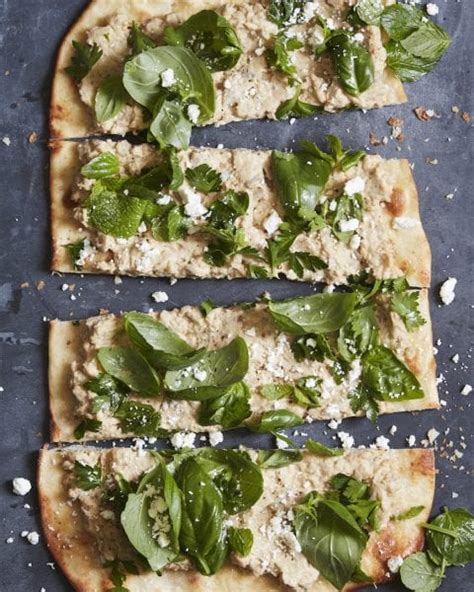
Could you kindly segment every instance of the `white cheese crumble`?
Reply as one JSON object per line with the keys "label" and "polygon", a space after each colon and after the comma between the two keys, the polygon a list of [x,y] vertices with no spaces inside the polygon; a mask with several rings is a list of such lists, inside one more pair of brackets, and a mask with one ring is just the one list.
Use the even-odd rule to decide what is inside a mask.
{"label": "white cheese crumble", "polygon": [[278,449],[286,449],[290,446],[289,445],[287,441],[280,438],[276,437],[276,445]]}
{"label": "white cheese crumble", "polygon": [[39,535],[36,531],[31,531],[26,537],[29,543],[33,545],[37,545],[38,544],[40,540],[40,536]]}
{"label": "white cheese crumble", "polygon": [[138,232],[141,234],[145,233],[147,230],[147,228],[146,223],[142,222],[139,226],[138,228]]}
{"label": "white cheese crumble", "polygon": [[393,227],[396,229],[410,229],[415,227],[419,225],[421,223],[417,219],[409,217],[396,217],[395,219],[394,217]]}
{"label": "white cheese crumble", "polygon": [[13,479],[12,485],[12,490],[14,494],[21,496],[25,496],[31,491],[32,487],[31,483],[27,478],[18,477]]}
{"label": "white cheese crumble", "polygon": [[169,298],[167,293],[163,291],[157,291],[153,293],[152,292],[151,298],[157,303],[162,303],[166,302],[170,299]]}
{"label": "white cheese crumble", "polygon": [[174,71],[170,68],[169,68],[165,70],[164,70],[161,75],[161,83],[164,88],[168,88],[174,85],[176,81],[176,80]]}
{"label": "white cheese crumble", "polygon": [[437,4],[433,3],[427,3],[426,7],[426,11],[428,15],[433,16],[435,16],[439,14],[439,8]]}
{"label": "white cheese crumble", "polygon": [[188,187],[186,186],[182,186],[179,191],[180,196],[182,197],[185,203],[185,214],[190,217],[194,219],[204,216],[207,212],[207,208],[202,204],[201,200],[201,196]]}
{"label": "white cheese crumble", "polygon": [[264,221],[263,226],[266,232],[271,236],[277,231],[282,221],[280,217],[277,212],[272,212],[272,214]]}
{"label": "white cheese crumble", "polygon": [[209,435],[209,442],[210,446],[214,447],[223,442],[224,438],[223,434],[220,430],[215,432],[211,432]]}
{"label": "white cheese crumble", "polygon": [[355,218],[351,218],[351,219],[339,221],[339,228],[341,232],[349,232],[357,230],[359,226],[359,222],[360,221]]}
{"label": "white cheese crumble", "polygon": [[187,109],[187,114],[189,119],[193,124],[197,124],[200,116],[200,109],[199,105],[195,104],[190,104]]}
{"label": "white cheese crumble", "polygon": [[348,196],[352,196],[363,191],[365,187],[365,181],[361,176],[357,176],[352,179],[348,180],[345,184],[344,191]]}
{"label": "white cheese crumble", "polygon": [[156,203],[159,205],[168,205],[171,201],[171,196],[167,195],[163,195],[156,199]]}
{"label": "white cheese crumble", "polygon": [[430,444],[433,444],[436,440],[440,434],[435,428],[431,428],[427,433],[427,436]]}
{"label": "white cheese crumble", "polygon": [[454,301],[455,297],[455,289],[457,282],[457,278],[450,277],[441,285],[440,292],[440,297],[444,305],[450,305]]}
{"label": "white cheese crumble", "polygon": [[194,368],[193,375],[194,377],[197,381],[202,382],[206,379],[208,374],[207,373],[205,370],[196,368],[195,370]]}
{"label": "white cheese crumble", "polygon": [[384,450],[389,450],[390,446],[389,445],[390,439],[382,435],[376,438],[374,443],[376,448]]}
{"label": "white cheese crumble", "polygon": [[11,144],[11,141],[9,137],[8,136],[4,136],[2,139],[2,141],[8,148]]}
{"label": "white cheese crumble", "polygon": [[409,447],[413,447],[415,445],[416,441],[416,437],[414,435],[410,435],[407,439],[407,442]]}
{"label": "white cheese crumble", "polygon": [[346,432],[341,431],[337,433],[337,435],[341,442],[342,448],[348,449],[353,447],[355,442],[353,436]]}
{"label": "white cheese crumble", "polygon": [[191,432],[190,433],[182,432],[177,432],[170,438],[170,442],[175,449],[188,448],[194,448],[194,444],[196,436],[196,434]]}
{"label": "white cheese crumble", "polygon": [[387,561],[387,566],[390,571],[390,572],[394,574],[398,572],[400,568],[403,563],[403,559],[400,555],[392,557]]}
{"label": "white cheese crumble", "polygon": [[361,236],[357,233],[353,235],[350,241],[350,248],[354,250],[356,250],[360,247],[361,243]]}
{"label": "white cheese crumble", "polygon": [[79,255],[76,261],[77,266],[81,267],[85,265],[87,259],[91,257],[95,254],[96,250],[91,244],[89,239],[85,239],[83,245],[82,249],[79,251]]}
{"label": "white cheese crumble", "polygon": [[470,384],[467,384],[462,388],[461,393],[462,395],[466,396],[470,394],[472,392],[473,388]]}

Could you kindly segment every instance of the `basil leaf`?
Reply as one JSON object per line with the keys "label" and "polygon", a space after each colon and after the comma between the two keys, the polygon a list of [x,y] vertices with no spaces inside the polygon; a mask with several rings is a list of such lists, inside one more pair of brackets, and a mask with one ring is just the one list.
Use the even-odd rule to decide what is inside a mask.
{"label": "basil leaf", "polygon": [[324,161],[306,153],[285,153],[277,151],[272,151],[272,175],[279,201],[288,217],[292,219],[297,219],[311,220],[315,214],[315,209],[331,173],[331,168],[328,163]]}
{"label": "basil leaf", "polygon": [[392,311],[399,315],[408,331],[413,331],[427,323],[421,314],[419,308],[419,292],[415,291],[395,293],[390,300],[390,306]]}
{"label": "basil leaf", "polygon": [[310,438],[305,441],[305,448],[311,453],[319,456],[328,457],[335,457],[344,455],[344,450],[340,448],[329,448],[313,439]]}
{"label": "basil leaf", "polygon": [[93,159],[81,168],[81,174],[85,177],[91,179],[103,179],[118,176],[120,164],[116,155],[110,152],[104,152]]}
{"label": "basil leaf", "polygon": [[284,398],[289,398],[293,393],[294,387],[289,384],[268,384],[260,387],[259,391],[260,395],[267,399],[272,400],[278,400]]}
{"label": "basil leaf", "polygon": [[400,41],[401,46],[407,51],[417,57],[438,61],[442,55],[451,43],[447,34],[441,27],[430,21],[428,21],[407,37]]}
{"label": "basil leaf", "polygon": [[199,424],[204,426],[211,425],[219,425],[226,429],[237,427],[241,425],[251,414],[250,399],[250,391],[247,385],[241,381],[227,388],[221,395],[214,398],[206,400],[201,403],[199,414]]}
{"label": "basil leaf", "polygon": [[220,191],[222,187],[222,175],[205,163],[194,168],[187,169],[185,174],[187,179],[193,188],[200,192],[205,193],[205,194]]}
{"label": "basil leaf", "polygon": [[260,433],[271,433],[277,430],[294,427],[303,423],[303,419],[291,411],[283,409],[272,411],[268,411],[262,414],[258,420],[249,425],[249,428],[253,431]]}
{"label": "basil leaf", "polygon": [[195,458],[201,465],[205,471],[213,480],[222,495],[224,511],[232,515],[247,510],[255,504],[263,493],[263,479],[261,471],[257,465],[251,461],[246,453],[227,449],[205,448],[200,450]]}
{"label": "basil leaf", "polygon": [[166,435],[163,429],[160,428],[161,417],[159,412],[155,411],[151,405],[140,403],[136,401],[124,401],[120,406],[118,410],[114,413],[114,417],[120,420],[120,427],[124,433],[131,433],[135,436],[165,437]]}
{"label": "basil leaf", "polygon": [[176,472],[175,479],[183,494],[182,521],[180,535],[180,546],[193,561],[197,569],[204,575],[210,575],[216,571],[211,564],[213,554],[225,545],[223,538],[223,504],[221,494],[207,473],[194,458],[188,458],[181,463]]}
{"label": "basil leaf", "polygon": [[444,512],[431,521],[427,527],[432,526],[438,527],[454,532],[456,536],[452,537],[433,530],[428,530],[427,537],[429,550],[434,549],[436,553],[441,556],[447,565],[464,565],[474,560],[474,517],[470,512],[465,509],[460,508],[450,510],[445,507]]}
{"label": "basil leaf", "polygon": [[280,120],[290,117],[297,117],[308,116],[321,111],[321,107],[300,100],[301,86],[296,89],[294,96],[289,99],[281,103],[275,114],[276,118]]}
{"label": "basil leaf", "polygon": [[297,538],[302,548],[303,553],[310,563],[320,571],[323,576],[340,591],[349,580],[359,563],[367,542],[367,536],[360,528],[350,513],[343,505],[336,501],[326,500],[321,500],[314,503],[306,502],[296,507],[294,525]]}
{"label": "basil leaf", "polygon": [[400,361],[397,358],[393,352],[384,346],[377,346],[368,351],[362,358],[362,374],[361,379],[363,384],[373,395],[377,400],[392,401],[400,401],[424,398],[424,393],[418,380],[412,372]]}
{"label": "basil leaf", "polygon": [[357,296],[352,293],[327,293],[295,298],[278,302],[273,301],[269,303],[269,310],[275,322],[280,329],[290,334],[299,335],[304,335],[308,333],[328,333],[338,330],[349,320],[357,302]]}
{"label": "basil leaf", "polygon": [[124,323],[126,332],[132,343],[145,353],[147,358],[151,363],[159,368],[172,369],[177,369],[182,368],[202,357],[206,353],[202,350],[196,351],[175,333],[169,329],[162,323],[146,314],[137,312],[126,313]]}
{"label": "basil leaf", "polygon": [[164,47],[155,48],[141,53],[125,64],[123,81],[125,88],[134,100],[153,112],[158,99],[162,97],[163,91],[161,75],[167,70],[172,70],[176,81],[176,91],[185,103],[191,99],[199,105],[202,122],[212,117],[215,109],[215,97],[213,81],[210,73],[192,51],[181,47]]}
{"label": "basil leaf", "polygon": [[242,48],[238,37],[234,29],[227,19],[212,10],[202,10],[192,16],[180,26],[175,29],[167,27],[164,32],[165,42],[170,45],[184,46],[192,50],[211,72],[221,71],[231,69],[237,64],[242,53]]}
{"label": "basil leaf", "polygon": [[247,528],[240,528],[230,527],[228,531],[228,538],[231,549],[233,551],[238,555],[245,557],[249,555],[252,549],[253,543],[253,534],[251,530]]}
{"label": "basil leaf", "polygon": [[415,31],[427,20],[423,12],[412,5],[398,4],[386,7],[381,16],[381,25],[391,39],[398,41],[403,39]]}
{"label": "basil leaf", "polygon": [[185,117],[182,105],[174,101],[164,100],[159,101],[157,111],[150,126],[150,131],[159,143],[161,147],[172,146],[177,149],[187,149],[189,146],[192,128],[191,122]]}
{"label": "basil leaf", "polygon": [[78,461],[75,461],[74,466],[74,475],[77,486],[83,490],[88,491],[100,487],[102,480],[102,472],[100,463],[94,466],[84,464]]}
{"label": "basil leaf", "polygon": [[216,390],[239,382],[246,376],[249,362],[247,344],[241,337],[236,337],[229,344],[218,350],[206,352],[200,360],[185,368],[177,370],[170,370],[166,372],[164,380],[165,387],[174,398],[183,398],[193,400],[204,400],[222,394]]}
{"label": "basil leaf", "polygon": [[127,238],[136,235],[144,214],[146,206],[146,201],[138,198],[117,194],[116,192],[98,187],[93,190],[87,199],[86,204],[88,212],[88,220],[89,224],[105,234],[117,237]]}
{"label": "basil leaf", "polygon": [[304,21],[304,8],[307,0],[271,0],[269,10],[269,19],[280,26],[286,26],[296,24]]}
{"label": "basil leaf", "polygon": [[432,592],[440,586],[443,580],[444,570],[431,561],[424,552],[418,552],[406,558],[400,568],[400,574],[403,585],[410,590],[421,592]]}
{"label": "basil leaf", "polygon": [[125,106],[127,101],[128,95],[123,85],[121,76],[111,76],[103,81],[99,87],[95,99],[95,110],[97,121],[101,123],[109,120],[113,118],[121,112]]}
{"label": "basil leaf", "polygon": [[400,42],[390,41],[385,47],[387,54],[387,65],[402,82],[414,82],[418,80],[432,69],[436,62],[429,58],[420,58],[415,56],[404,49]]}
{"label": "basil leaf", "polygon": [[411,507],[407,510],[391,518],[394,520],[399,521],[401,521],[407,520],[418,516],[425,508],[425,506],[414,506],[412,507]]}
{"label": "basil leaf", "polygon": [[152,396],[160,395],[160,380],[157,374],[142,355],[133,349],[125,347],[116,346],[114,347],[106,347],[99,349],[97,357],[101,365],[107,373],[127,385],[130,389],[138,394]]}
{"label": "basil leaf", "polygon": [[373,25],[379,25],[381,16],[384,10],[384,6],[381,0],[358,0],[356,5],[354,7],[355,12],[361,21],[366,24]]}
{"label": "basil leaf", "polygon": [[261,450],[258,452],[257,463],[262,469],[274,469],[281,468],[302,460],[303,456],[301,452],[297,450]]}
{"label": "basil leaf", "polygon": [[74,431],[74,435],[75,439],[79,440],[83,439],[86,433],[90,432],[94,433],[99,432],[102,426],[102,422],[96,419],[85,418],[77,426]]}
{"label": "basil leaf", "polygon": [[65,70],[71,76],[78,82],[81,82],[103,55],[102,49],[95,43],[91,45],[87,43],[80,43],[76,41],[72,41],[74,52],[71,63]]}
{"label": "basil leaf", "polygon": [[360,44],[352,40],[348,34],[341,32],[328,39],[327,47],[330,52],[331,56],[337,76],[342,87],[347,93],[353,96],[357,96],[369,88],[374,81],[374,66],[371,55],[367,49]]}
{"label": "basil leaf", "polygon": [[89,391],[93,392],[97,395],[92,402],[92,411],[96,413],[102,410],[109,410],[113,413],[117,410],[130,390],[122,383],[118,381],[112,376],[102,372],[100,375],[88,381],[84,384],[84,388]]}
{"label": "basil leaf", "polygon": [[128,40],[128,44],[131,49],[131,55],[135,56],[149,49],[156,47],[156,43],[139,28],[137,24],[133,21],[129,35]]}

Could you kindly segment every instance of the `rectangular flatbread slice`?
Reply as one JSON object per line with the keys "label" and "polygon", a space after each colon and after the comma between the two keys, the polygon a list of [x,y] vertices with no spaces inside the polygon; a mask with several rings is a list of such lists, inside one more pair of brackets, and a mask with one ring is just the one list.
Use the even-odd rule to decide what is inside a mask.
{"label": "rectangular flatbread slice", "polygon": [[[165,44],[163,34],[166,26],[176,27],[201,10],[214,10],[226,19],[234,29],[242,47],[242,54],[236,65],[229,70],[214,72],[212,76],[216,95],[214,116],[205,122],[219,125],[238,120],[275,118],[279,106],[294,96],[298,85],[291,85],[287,75],[270,66],[265,51],[273,46],[279,27],[268,18],[269,0],[156,0],[92,0],[64,38],[58,56],[53,84],[51,108],[51,137],[58,139],[81,137],[99,132],[123,134],[146,127],[143,109],[129,97],[126,105],[119,114],[98,123],[94,110],[97,92],[103,80],[122,75],[125,60],[129,55],[128,39],[132,23],[136,22],[146,35],[160,45]],[[319,0],[309,3],[304,16],[307,21],[290,27],[288,34],[302,39],[302,47],[290,52],[291,65],[300,80],[301,92],[300,99],[324,110],[335,111],[352,107],[365,109],[406,102],[406,96],[402,84],[387,66],[381,26],[365,26],[358,41],[373,61],[373,81],[369,88],[357,96],[348,94],[338,81],[334,67],[329,56],[316,57],[314,48],[319,26],[314,14],[326,18],[332,29],[337,29],[345,21],[353,0]],[[91,47],[95,44],[103,53],[90,72],[78,83],[65,71],[71,64],[74,55],[73,42],[86,43]],[[394,4],[393,0],[385,0],[384,5]]]}
{"label": "rectangular flatbread slice", "polygon": [[[427,290],[392,296],[378,295],[367,308],[359,305],[341,328],[331,327],[321,328],[325,333],[316,335],[310,331],[319,330],[316,326],[292,333],[291,316],[280,316],[264,304],[213,309],[205,316],[199,308],[190,306],[158,313],[126,315],[127,326],[123,317],[106,314],[81,321],[52,321],[50,325],[49,348],[49,387],[53,442],[146,435],[159,436],[186,431],[215,431],[261,420],[263,416],[285,410],[291,414],[293,425],[306,421],[340,419],[364,412],[370,413],[369,401],[373,401],[382,413],[438,408],[438,400]],[[135,352],[134,326],[152,343],[156,320],[184,341],[186,356],[205,347],[207,352],[226,351],[222,367],[248,365],[231,380],[223,381],[217,392],[205,393],[201,388],[218,382],[208,382],[211,370],[199,361],[184,362],[181,366],[196,379],[188,388],[197,387],[198,395],[181,391],[176,382],[187,379],[184,374],[171,384],[169,373],[160,366],[161,346],[154,341],[157,358],[150,358],[150,352],[139,347],[161,377],[161,384],[154,392],[146,386],[138,386],[119,373],[124,367],[120,361],[118,371],[97,355],[106,348],[129,347]],[[147,406],[142,423],[127,423],[128,415],[110,407],[99,395],[111,395],[92,382],[105,375],[104,368],[130,387],[124,400]],[[296,302],[296,308],[316,319],[324,299],[325,318],[342,310],[351,294],[342,295],[334,293],[270,304],[279,307]],[[405,318],[416,322],[409,329],[397,312],[404,301],[412,309]],[[225,350],[243,339],[244,352],[236,355]],[[368,399],[358,407],[354,396],[368,392]],[[143,323],[152,323],[149,334],[142,330]],[[388,391],[381,390],[378,381],[389,384]],[[419,298],[419,311],[412,307],[415,298]],[[280,328],[275,319],[290,325]],[[137,397],[137,388],[148,390],[142,393]],[[342,296],[345,302],[332,300]],[[242,382],[247,386],[239,391]]]}
{"label": "rectangular flatbread slice", "polygon": [[[424,534],[420,525],[428,519],[434,496],[435,476],[433,451],[424,449],[388,450],[351,450],[338,457],[319,457],[303,452],[296,461],[279,468],[266,468],[258,451],[241,451],[241,455],[257,463],[253,470],[262,473],[263,485],[259,499],[249,508],[227,518],[227,526],[251,529],[254,544],[246,557],[231,553],[226,563],[212,576],[202,576],[188,560],[172,564],[159,576],[148,569],[146,560],[138,556],[119,520],[124,502],[113,496],[119,481],[129,487],[158,464],[157,458],[148,452],[122,448],[102,449],[72,447],[67,449],[41,450],[38,482],[43,531],[53,557],[76,590],[83,592],[105,592],[111,589],[111,574],[130,592],[221,592],[225,590],[267,592],[333,592],[337,589],[307,560],[292,529],[298,505],[310,491],[326,493],[335,475],[342,475],[366,486],[377,506],[378,530],[371,529],[361,558],[361,568],[377,585],[393,578],[389,565],[423,548]],[[237,454],[231,450],[201,449],[195,453],[226,460],[226,454]],[[408,519],[395,519],[416,506],[419,513]],[[360,584],[349,583],[344,588],[345,592],[356,589]],[[145,510],[141,523],[148,518]],[[271,451],[264,451],[265,456],[271,455]]]}
{"label": "rectangular flatbread slice", "polygon": [[[374,155],[366,156],[345,171],[304,152],[286,153],[237,149],[190,148],[177,154],[185,179],[177,189],[147,190],[148,201],[133,198],[138,208],[144,204],[159,210],[150,214],[132,211],[124,221],[108,201],[110,196],[127,208],[137,183],[144,183],[142,173],[155,171],[167,156],[148,144],[133,145],[127,142],[92,141],[77,145],[71,142],[53,143],[51,159],[51,183],[53,254],[52,268],[60,272],[105,273],[137,276],[221,278],[286,276],[290,279],[345,284],[350,276],[366,271],[378,280],[405,276],[412,287],[429,287],[431,272],[431,252],[420,218],[417,192],[409,162],[405,160],[386,160]],[[296,199],[303,199],[305,186],[293,195],[294,182],[284,168],[287,158],[301,159],[295,166],[316,167],[309,172],[308,190],[318,199],[305,216],[314,216],[309,220],[292,213]],[[189,175],[207,166],[221,176],[221,186],[208,194],[195,188],[197,181]],[[80,168],[105,158],[111,159],[117,173],[108,179],[85,178]],[[237,205],[248,201],[224,227],[221,221],[213,222],[215,205],[227,200],[234,194]],[[173,222],[167,218],[170,207],[185,231],[171,236]],[[133,189],[109,191],[109,184],[122,183],[127,177]],[[284,245],[288,233],[293,236],[294,242]],[[320,180],[320,168],[325,178]]]}

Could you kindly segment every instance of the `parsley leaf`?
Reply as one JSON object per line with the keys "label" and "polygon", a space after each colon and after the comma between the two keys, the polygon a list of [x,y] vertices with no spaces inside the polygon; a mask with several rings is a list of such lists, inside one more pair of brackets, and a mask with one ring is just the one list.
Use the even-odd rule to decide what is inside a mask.
{"label": "parsley leaf", "polygon": [[426,324],[426,321],[421,314],[419,308],[419,292],[415,291],[408,291],[406,292],[396,293],[391,297],[390,304],[392,311],[399,315],[403,321],[408,331],[413,331]]}
{"label": "parsley leaf", "polygon": [[81,82],[103,55],[102,49],[95,43],[91,45],[87,43],[80,43],[74,40],[72,43],[74,50],[74,54],[70,65],[66,68],[66,72],[76,80],[76,81]]}
{"label": "parsley leaf", "polygon": [[187,169],[185,174],[187,179],[191,185],[193,187],[198,191],[206,194],[208,193],[220,191],[222,187],[222,175],[205,163],[194,168]]}
{"label": "parsley leaf", "polygon": [[78,461],[75,461],[74,466],[74,474],[77,485],[82,489],[88,491],[96,488],[100,486],[102,482],[102,473],[100,463],[95,466],[84,464]]}
{"label": "parsley leaf", "polygon": [[74,435],[75,439],[79,440],[83,439],[86,433],[90,432],[94,433],[100,431],[101,425],[102,427],[102,422],[96,419],[84,418],[77,426],[74,431]]}
{"label": "parsley leaf", "polygon": [[302,48],[304,44],[295,37],[288,37],[285,33],[280,31],[279,33],[273,36],[273,46],[266,51],[266,55],[269,65],[286,75],[288,78],[291,85],[298,81],[296,74],[296,68],[291,59],[290,53],[298,49]]}
{"label": "parsley leaf", "polygon": [[136,401],[124,401],[113,416],[120,420],[120,427],[124,433],[131,433],[135,436],[149,436],[164,437],[165,433],[160,427],[161,417],[159,412],[154,410],[152,406],[147,404],[143,404]]}
{"label": "parsley leaf", "polygon": [[156,47],[156,43],[139,28],[135,21],[133,23],[129,35],[128,40],[128,44],[131,49],[131,56],[135,56],[140,53],[149,49]]}

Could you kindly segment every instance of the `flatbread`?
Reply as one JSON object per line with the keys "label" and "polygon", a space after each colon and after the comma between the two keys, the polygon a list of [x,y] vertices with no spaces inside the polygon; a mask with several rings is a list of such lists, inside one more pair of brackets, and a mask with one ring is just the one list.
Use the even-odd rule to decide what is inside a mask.
{"label": "flatbread", "polygon": [[[51,138],[58,139],[83,137],[99,131],[92,110],[81,100],[76,82],[64,71],[69,66],[73,53],[71,41],[86,42],[88,31],[96,27],[104,26],[117,15],[124,15],[129,23],[133,21],[140,23],[156,17],[163,18],[172,15],[173,25],[181,22],[203,9],[211,9],[223,12],[227,8],[251,6],[250,13],[265,9],[258,0],[156,0],[92,0],[70,29],[63,40],[58,53],[53,82],[50,115]],[[215,77],[217,89],[217,108],[215,122],[221,124],[234,120],[254,118],[274,117],[274,110],[268,111],[268,107],[263,100],[255,107],[262,89],[245,100],[245,92],[233,94],[229,103],[222,97],[225,90],[224,82],[228,80],[227,87],[234,85],[242,91],[242,84],[249,84],[249,77],[245,78],[247,63],[241,63],[242,75],[238,78],[233,78],[239,65],[228,73],[218,73]],[[402,83],[384,66],[384,56],[380,47],[380,38],[372,42],[378,52],[378,60],[382,60],[381,70],[377,76],[377,80],[370,89],[361,95],[361,99],[353,98],[356,105],[365,108],[405,102],[406,98]],[[262,79],[265,74],[268,79],[264,88],[271,102],[274,89],[272,80],[282,78],[278,73],[270,73],[261,56],[263,71],[253,73],[251,78]],[[92,74],[95,89],[100,84],[101,80],[117,69],[117,61],[108,62],[103,60],[99,68],[98,74]],[[230,107],[241,100],[255,103],[247,109],[245,105],[236,112],[232,113]],[[123,128],[109,127],[105,131],[123,134]],[[256,36],[254,31],[249,37],[251,43],[255,41]],[[328,2],[327,7],[332,10],[335,4]],[[352,4],[349,0],[344,0],[348,7]],[[392,4],[394,0],[386,0],[385,4]],[[293,95],[293,89],[289,88],[289,96]],[[248,15],[244,15],[244,24],[248,19]],[[252,49],[252,59],[257,59]],[[333,91],[341,94],[341,89]]]}
{"label": "flatbread", "polygon": [[[331,458],[310,457],[307,474],[312,475],[311,466],[318,473],[323,473],[329,477],[337,472],[356,473],[363,464],[369,465],[374,479],[381,483],[375,495],[382,500],[382,509],[388,526],[379,533],[372,533],[363,558],[363,568],[379,584],[392,578],[386,562],[396,556],[404,557],[423,548],[424,534],[419,524],[428,519],[433,500],[435,488],[434,454],[430,449],[384,450],[349,450],[343,457]],[[68,498],[66,473],[63,464],[64,458],[89,452],[91,458],[105,462],[105,457],[127,459],[132,463],[136,462],[137,453],[128,449],[103,450],[78,448],[61,450],[49,450],[45,448],[40,452],[38,482],[41,516],[44,535],[53,557],[78,592],[105,592],[111,588],[109,577],[110,572],[101,566],[96,537],[102,535],[100,530],[93,536],[87,528],[79,503]],[[257,576],[246,570],[229,564],[212,577],[206,578],[193,571],[173,572],[166,570],[161,577],[150,574],[128,577],[124,585],[132,592],[242,592],[284,592],[288,589],[272,576]],[[389,516],[403,512],[415,505],[424,506],[424,510],[414,519],[388,522]],[[322,579],[316,583],[309,592],[334,592],[334,588]],[[358,587],[353,585],[345,588],[345,592]],[[387,507],[397,510],[387,515]]]}
{"label": "flatbread", "polygon": [[[156,163],[156,152],[150,145],[94,141],[89,143],[54,142],[51,147],[51,193],[53,252],[52,269],[62,272],[74,272],[71,257],[65,246],[87,239],[96,247],[94,255],[79,272],[84,273],[103,273],[134,276],[222,278],[249,277],[248,264],[257,262],[239,255],[229,258],[225,266],[216,267],[206,263],[203,256],[209,240],[201,234],[194,234],[170,243],[154,240],[150,231],[125,242],[108,237],[90,227],[85,227],[74,216],[75,210],[81,210],[78,202],[71,199],[78,194],[77,185],[83,179],[80,175],[80,165],[103,152],[117,153],[124,173],[131,175]],[[294,248],[318,256],[328,263],[327,270],[307,271],[301,279],[285,264],[277,270],[291,279],[341,284],[346,282],[348,276],[369,270],[377,279],[405,276],[412,287],[429,287],[431,277],[431,253],[429,244],[421,223],[417,191],[408,160],[385,160],[371,154],[346,173],[334,173],[328,183],[343,189],[344,180],[362,176],[367,184],[364,193],[365,207],[364,216],[358,232],[362,240],[357,248],[335,240],[328,229],[307,236],[301,244],[295,243]],[[250,194],[250,206],[247,214],[242,217],[242,224],[252,246],[260,250],[268,238],[265,223],[273,212],[281,209],[271,180],[270,151],[228,150],[208,148],[191,148],[178,156],[184,167],[205,163],[215,167],[219,172],[232,174],[227,187]]]}
{"label": "flatbread", "polygon": [[[81,385],[87,380],[88,372],[84,373],[86,360],[88,368],[95,367],[95,362],[97,347],[92,344],[90,335],[114,335],[120,328],[120,319],[111,315],[103,315],[87,321],[54,321],[50,322],[49,347],[49,401],[51,417],[51,441],[78,441],[73,432],[81,420],[78,411],[79,402],[73,393],[73,388],[79,388],[81,394],[86,394]],[[257,385],[275,382],[270,371],[268,378],[261,374],[273,364],[267,351],[272,351],[273,340],[259,350],[259,333],[250,338],[245,327],[256,327],[259,322],[267,322],[262,327],[262,336],[274,328],[257,309],[241,312],[237,308],[216,309],[204,319],[196,307],[188,307],[160,313],[159,318],[195,347],[209,347],[215,349],[230,341],[232,335],[242,334],[249,345],[251,364],[246,380],[253,391],[257,390]],[[387,346],[391,347],[417,377],[425,393],[424,398],[409,401],[391,402],[380,402],[381,413],[391,413],[439,408],[436,380],[436,366],[432,345],[432,332],[429,311],[427,290],[420,291],[420,311],[427,323],[412,333],[407,332],[402,322],[394,315],[392,320],[385,318],[380,327],[382,338]],[[215,426],[201,426],[197,420],[197,403],[180,401],[171,404],[166,397],[145,398],[141,397],[141,401],[150,405],[161,412],[163,427],[175,431],[214,431],[219,428]],[[339,389],[327,400],[322,402],[322,407],[308,410],[309,419],[329,420],[334,417],[349,417],[354,415],[343,389]],[[309,376],[325,371],[316,361],[303,366],[294,362],[287,342],[281,350],[277,340],[275,347],[279,358],[287,363],[295,377]],[[125,436],[115,422],[111,422],[92,437],[99,439]],[[252,408],[256,415],[271,408],[271,402],[255,394],[252,398]],[[303,408],[285,399],[283,406],[299,415],[303,415]],[[107,339],[102,345],[111,345],[115,342]],[[82,440],[92,438],[89,432]]]}

